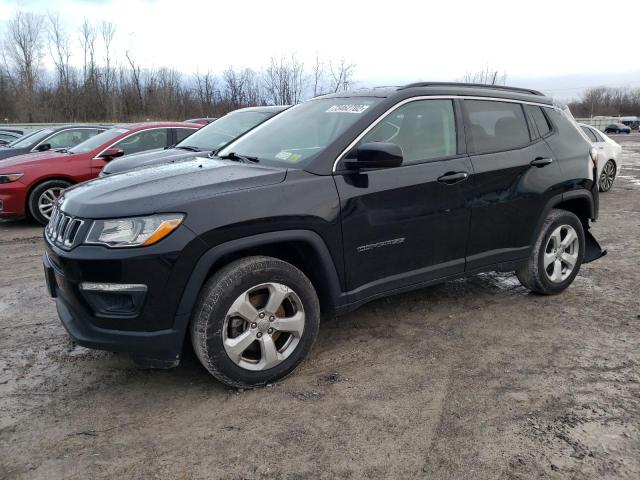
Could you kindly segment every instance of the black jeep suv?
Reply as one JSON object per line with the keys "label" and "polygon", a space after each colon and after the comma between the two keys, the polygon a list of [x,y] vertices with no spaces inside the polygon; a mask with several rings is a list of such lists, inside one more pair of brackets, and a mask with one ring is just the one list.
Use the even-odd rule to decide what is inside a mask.
{"label": "black jeep suv", "polygon": [[218,379],[232,386],[260,386],[289,374],[309,353],[318,332],[320,317],[349,311],[375,298],[485,271],[515,271],[522,284],[536,293],[553,294],[563,291],[574,280],[582,263],[604,255],[588,229],[598,212],[598,188],[594,173],[595,153],[569,113],[538,92],[514,88],[460,84],[422,83],[400,87],[327,95],[302,103],[269,120],[210,157],[197,153],[183,161],[94,180],[65,190],[45,231],[46,247],[44,262],[48,286],[64,326],[80,346],[133,353],[138,361],[149,366],[166,367],[177,365],[187,336],[204,366]]}

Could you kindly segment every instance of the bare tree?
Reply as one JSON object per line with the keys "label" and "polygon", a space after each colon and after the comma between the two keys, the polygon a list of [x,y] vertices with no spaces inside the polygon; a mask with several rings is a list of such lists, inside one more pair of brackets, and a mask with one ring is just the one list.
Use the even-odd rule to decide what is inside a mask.
{"label": "bare tree", "polygon": [[304,87],[304,65],[296,59],[294,54],[288,59],[283,56],[278,59],[272,57],[264,75],[264,82],[267,93],[274,104],[281,105],[295,104],[300,102],[302,98]]}
{"label": "bare tree", "polygon": [[196,93],[200,106],[201,106],[200,115],[207,116],[213,115],[216,101],[217,81],[214,76],[209,70],[205,74],[196,73],[195,77],[196,85]]}
{"label": "bare tree", "polygon": [[324,75],[325,77],[324,68],[324,62],[320,58],[319,54],[316,51],[316,56],[314,65],[312,68],[313,98],[324,93]]}
{"label": "bare tree", "polygon": [[112,92],[115,80],[115,72],[112,65],[112,45],[116,31],[116,26],[110,22],[102,21],[100,25],[100,33],[104,48],[104,65],[102,79],[104,95],[107,113],[107,117],[115,118],[116,114],[115,100]]}
{"label": "bare tree", "polygon": [[49,13],[48,18],[48,45],[51,58],[54,64],[57,75],[57,88],[59,95],[60,108],[62,108],[65,117],[70,119],[75,117],[75,107],[74,95],[72,94],[73,86],[73,70],[71,64],[71,52],[72,50],[69,36],[65,29],[58,14]]}
{"label": "bare tree", "polygon": [[145,106],[142,88],[141,75],[141,70],[140,66],[136,64],[132,56],[129,51],[126,51],[125,56],[131,68],[131,79],[137,95],[139,106],[144,114]]}
{"label": "bare tree", "polygon": [[43,48],[42,36],[44,16],[18,11],[12,19],[8,21],[3,54],[3,61],[6,75],[20,100],[29,122],[33,122],[36,109],[35,95],[39,78],[41,61],[43,56]]}
{"label": "bare tree", "polygon": [[505,85],[507,76],[506,72],[504,72],[501,75],[498,70],[495,70],[487,66],[483,69],[475,72],[466,72],[462,80],[467,83],[473,83],[491,85]]}
{"label": "bare tree", "polygon": [[344,59],[341,59],[338,63],[334,65],[333,62],[329,62],[330,86],[332,92],[345,91],[352,88],[353,80],[353,76],[355,72],[355,64],[349,63]]}

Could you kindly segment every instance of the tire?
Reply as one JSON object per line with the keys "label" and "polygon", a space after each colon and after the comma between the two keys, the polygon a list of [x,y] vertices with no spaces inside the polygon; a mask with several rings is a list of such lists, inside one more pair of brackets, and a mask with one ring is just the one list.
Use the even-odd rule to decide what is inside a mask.
{"label": "tire", "polygon": [[[585,247],[585,237],[582,223],[575,214],[564,210],[553,209],[545,220],[527,262],[516,271],[517,276],[523,286],[536,293],[547,295],[557,294],[563,291],[571,284],[578,273],[584,257]],[[576,237],[574,241],[568,242],[568,238],[572,230]],[[569,269],[569,261],[573,261],[573,267]],[[567,242],[565,247],[563,242]]]}
{"label": "tire", "polygon": [[616,176],[617,171],[615,162],[612,160],[608,160],[602,170],[598,183],[599,188],[600,192],[606,192],[610,191],[613,186]]}
{"label": "tire", "polygon": [[[28,199],[28,209],[30,214],[36,221],[42,225],[47,225],[50,213],[53,207],[53,204],[61,192],[65,189],[71,186],[71,183],[63,180],[49,180],[41,183],[34,188],[31,192]],[[45,205],[49,207],[45,209]]]}
{"label": "tire", "polygon": [[191,339],[195,353],[205,368],[218,380],[232,387],[245,388],[258,387],[285,377],[301,364],[310,351],[318,334],[320,310],[317,294],[311,282],[299,269],[288,263],[275,258],[262,256],[251,256],[233,262],[223,268],[207,281],[200,293],[190,324]]}

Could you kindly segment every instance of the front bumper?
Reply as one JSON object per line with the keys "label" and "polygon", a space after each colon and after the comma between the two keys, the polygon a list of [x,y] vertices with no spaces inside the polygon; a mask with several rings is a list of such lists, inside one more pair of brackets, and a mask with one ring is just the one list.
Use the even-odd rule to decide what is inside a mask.
{"label": "front bumper", "polygon": [[[166,239],[151,247],[117,250],[99,246],[80,246],[70,251],[63,251],[45,239],[46,250],[43,256],[43,262],[48,291],[55,301],[59,317],[66,330],[79,345],[89,348],[131,353],[138,357],[149,358],[175,364],[179,361],[189,319],[189,314],[176,315],[178,305],[191,270],[204,249],[203,244],[188,228],[180,228]],[[142,306],[132,315],[113,314],[97,311],[95,306],[81,289],[81,284],[87,282],[145,284],[148,288]]]}
{"label": "front bumper", "polygon": [[0,218],[5,217],[19,217],[25,215],[26,197],[27,186],[18,181],[0,185]]}

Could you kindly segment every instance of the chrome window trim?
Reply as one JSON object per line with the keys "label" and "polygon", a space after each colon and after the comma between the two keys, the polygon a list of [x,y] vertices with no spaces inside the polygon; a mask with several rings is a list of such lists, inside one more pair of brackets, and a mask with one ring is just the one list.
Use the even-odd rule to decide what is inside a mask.
{"label": "chrome window trim", "polygon": [[[100,155],[110,148],[111,148],[118,143],[126,139],[135,134],[148,131],[160,129],[168,129],[177,127],[165,126],[159,127],[153,127],[145,129],[141,129],[134,131],[112,143],[112,144],[105,148],[92,158],[92,160],[101,160]],[[170,134],[167,132],[167,136]],[[140,151],[136,153],[141,153]]]}
{"label": "chrome window trim", "polygon": [[413,101],[430,100],[440,100],[444,99],[453,100],[457,99],[468,100],[477,100],[496,101],[532,105],[554,109],[561,110],[558,106],[538,102],[530,101],[509,99],[497,97],[468,96],[460,95],[424,95],[405,99],[395,104],[382,114],[355,138],[340,154],[333,163],[332,174],[336,173],[339,162],[343,160],[346,155],[363,137],[388,115],[400,107]]}
{"label": "chrome window trim", "polygon": [[[30,153],[37,153],[37,147],[43,144],[48,140],[54,136],[61,133],[71,130],[99,130],[101,134],[109,128],[91,127],[70,127],[58,131],[51,134],[47,137],[41,141],[30,150]],[[59,148],[66,148],[64,147],[56,147]],[[68,147],[71,148],[73,147]]]}

